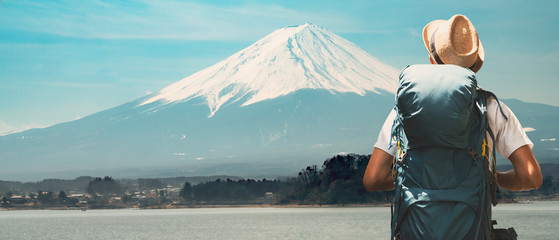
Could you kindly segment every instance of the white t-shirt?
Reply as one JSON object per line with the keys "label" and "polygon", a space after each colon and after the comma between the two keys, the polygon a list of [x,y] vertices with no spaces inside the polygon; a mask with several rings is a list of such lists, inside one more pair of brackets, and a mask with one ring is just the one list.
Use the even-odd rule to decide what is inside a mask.
{"label": "white t-shirt", "polygon": [[[531,149],[533,144],[526,134],[517,118],[511,110],[501,101],[500,104],[504,114],[507,116],[508,120],[503,117],[499,109],[497,101],[493,98],[489,98],[487,102],[487,112],[489,125],[496,139],[496,149],[499,154],[508,159],[509,156],[517,149],[528,144]],[[396,144],[392,144],[392,147],[389,146],[390,137],[391,135],[392,125],[396,116],[396,111],[393,109],[390,113],[385,121],[374,146],[394,156],[396,149]],[[492,141],[488,133],[487,138],[489,146],[492,146]]]}

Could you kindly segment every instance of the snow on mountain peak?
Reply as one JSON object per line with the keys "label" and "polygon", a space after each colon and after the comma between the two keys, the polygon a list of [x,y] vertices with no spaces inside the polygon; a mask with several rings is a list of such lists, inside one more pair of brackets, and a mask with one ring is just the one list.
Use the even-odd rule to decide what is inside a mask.
{"label": "snow on mountain peak", "polygon": [[285,27],[277,30],[244,49],[210,67],[204,69],[168,86],[139,105],[143,105],[158,101],[169,103],[189,100],[201,96],[205,98],[210,109],[210,117],[214,115],[223,104],[244,99],[243,106],[289,94],[300,89],[324,89],[334,92],[351,92],[363,95],[368,91],[379,93],[379,90],[394,92],[397,84],[398,71],[392,67],[383,63],[352,43],[321,27],[307,23],[303,25]]}

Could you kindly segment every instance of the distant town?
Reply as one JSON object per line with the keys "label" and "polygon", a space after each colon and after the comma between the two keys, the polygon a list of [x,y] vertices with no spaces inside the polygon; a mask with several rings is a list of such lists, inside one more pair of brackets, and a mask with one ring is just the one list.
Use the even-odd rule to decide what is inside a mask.
{"label": "distant town", "polygon": [[[342,156],[339,155],[325,161],[322,166],[309,166],[301,170],[296,177],[288,177],[281,179],[248,179],[230,176],[152,178],[128,179],[114,179],[110,176],[100,177],[83,176],[72,180],[52,179],[35,182],[0,181],[0,210],[23,209],[79,209],[84,210],[95,209],[130,208],[146,209],[151,208],[173,208],[235,206],[243,206],[322,205],[344,206],[353,204],[366,205],[384,205],[390,203],[393,193],[389,191],[383,192],[368,192],[364,190],[361,181],[369,156],[351,154]],[[559,200],[559,184],[556,180],[558,164],[541,164],[544,180],[540,189],[524,192],[498,191],[497,197],[500,201],[509,203],[540,200]]]}
{"label": "distant town", "polygon": [[[226,184],[237,183],[245,183],[255,185],[263,185],[264,183],[279,184],[280,180],[270,181],[265,179],[259,180],[245,179],[223,176],[184,178],[146,179],[131,179],[116,180],[111,177],[79,177],[73,180],[58,180],[52,179],[34,183],[23,183],[0,181],[1,190],[0,197],[0,209],[81,209],[120,208],[166,208],[189,207],[214,204],[274,204],[274,194],[270,192],[259,193],[257,197],[250,195],[244,198],[235,199],[230,196],[226,199],[216,198],[210,199],[205,196],[200,196],[196,199],[190,196],[192,188],[189,182],[185,181],[179,186],[176,182],[182,179],[189,179],[199,186],[203,186],[214,183],[222,183]],[[29,192],[30,189],[43,187],[50,190],[40,190]],[[51,190],[63,187],[67,190]],[[200,179],[209,179],[200,184]],[[7,186],[11,186],[10,190],[6,191]],[[188,190],[184,186],[189,186]],[[272,190],[278,189],[271,187]],[[227,177],[222,180],[221,177]],[[79,188],[80,184],[84,186]]]}

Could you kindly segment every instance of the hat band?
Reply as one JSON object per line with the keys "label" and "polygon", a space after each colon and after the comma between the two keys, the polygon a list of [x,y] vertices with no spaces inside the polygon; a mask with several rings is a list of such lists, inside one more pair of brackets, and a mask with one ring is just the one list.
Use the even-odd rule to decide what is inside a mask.
{"label": "hat band", "polygon": [[444,64],[444,62],[442,61],[437,53],[435,45],[435,37],[437,30],[438,32],[438,27],[432,34],[430,38],[430,47],[431,53],[433,57],[436,62],[436,63],[440,64]]}

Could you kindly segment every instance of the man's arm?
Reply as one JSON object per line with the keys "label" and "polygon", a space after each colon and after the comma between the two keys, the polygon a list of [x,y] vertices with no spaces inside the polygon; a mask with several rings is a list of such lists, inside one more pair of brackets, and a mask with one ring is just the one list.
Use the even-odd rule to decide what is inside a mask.
{"label": "man's arm", "polygon": [[363,181],[364,186],[367,191],[383,191],[394,190],[395,188],[391,175],[391,168],[393,156],[378,148],[374,148],[374,149],[364,174]]}
{"label": "man's arm", "polygon": [[529,146],[528,145],[524,145],[513,152],[509,157],[509,159],[513,165],[514,169],[506,172],[497,172],[497,181],[499,186],[505,189],[516,191],[524,191],[539,188],[542,183],[542,176],[540,168]]}

